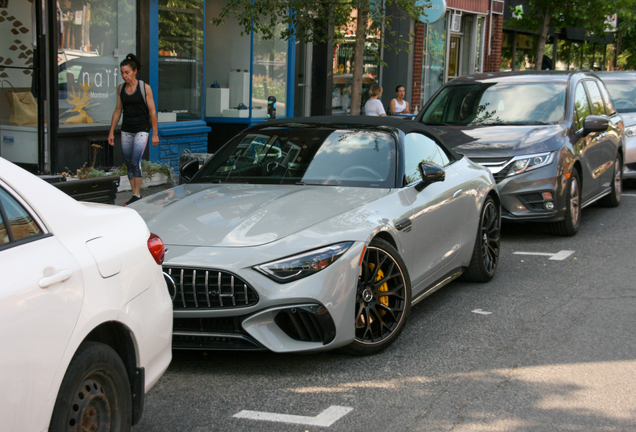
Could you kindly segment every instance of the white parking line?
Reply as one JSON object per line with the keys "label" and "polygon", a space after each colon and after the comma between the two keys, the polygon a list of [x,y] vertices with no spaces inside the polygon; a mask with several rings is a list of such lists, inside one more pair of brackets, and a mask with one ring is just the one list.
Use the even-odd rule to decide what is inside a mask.
{"label": "white parking line", "polygon": [[636,197],[636,194],[622,193],[622,196],[625,196]]}
{"label": "white parking line", "polygon": [[477,309],[470,311],[473,313],[484,315],[489,315],[493,313],[491,312],[483,311],[482,309]]}
{"label": "white parking line", "polygon": [[512,254],[521,255],[528,255],[545,256],[549,256],[551,260],[563,260],[567,258],[572,255],[575,251],[566,250],[562,250],[557,253],[553,253],[531,252],[515,252]]}
{"label": "white parking line", "polygon": [[232,417],[254,420],[288,423],[298,424],[321,427],[328,427],[353,410],[354,408],[338,406],[331,406],[315,417],[281,414],[243,410]]}

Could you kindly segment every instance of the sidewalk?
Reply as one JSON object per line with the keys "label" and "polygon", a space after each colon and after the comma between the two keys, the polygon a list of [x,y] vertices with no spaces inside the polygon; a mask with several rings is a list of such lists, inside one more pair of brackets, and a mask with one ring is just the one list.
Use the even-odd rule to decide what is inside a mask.
{"label": "sidewalk", "polygon": [[[170,188],[174,186],[169,181],[168,183],[161,185],[149,187],[145,189],[141,188],[141,196],[144,198]],[[115,205],[122,206],[132,197],[132,191],[123,191],[117,193],[115,200]]]}

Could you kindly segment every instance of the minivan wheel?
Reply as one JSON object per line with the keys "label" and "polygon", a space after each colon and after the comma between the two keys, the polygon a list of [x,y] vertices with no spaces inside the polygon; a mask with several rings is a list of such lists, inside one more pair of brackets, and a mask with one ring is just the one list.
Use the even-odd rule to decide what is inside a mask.
{"label": "minivan wheel", "polygon": [[569,179],[567,187],[566,209],[564,217],[564,220],[552,223],[550,226],[550,230],[553,235],[566,236],[573,236],[577,233],[580,226],[581,218],[581,211],[580,202],[581,198],[580,193],[580,182],[579,175],[577,170],[573,170]]}
{"label": "minivan wheel", "polygon": [[603,198],[600,202],[601,205],[607,207],[616,207],[620,204],[622,193],[622,159],[619,153],[616,158],[614,166],[614,173],[613,180],[611,186],[611,191],[609,195]]}

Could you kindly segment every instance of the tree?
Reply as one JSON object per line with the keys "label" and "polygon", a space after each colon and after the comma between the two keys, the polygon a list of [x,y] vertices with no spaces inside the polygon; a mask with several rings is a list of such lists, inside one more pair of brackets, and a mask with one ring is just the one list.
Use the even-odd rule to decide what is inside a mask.
{"label": "tree", "polygon": [[602,35],[606,28],[606,17],[625,7],[625,3],[633,3],[633,0],[526,0],[522,13],[517,7],[515,12],[517,20],[514,24],[516,27],[539,32],[536,55],[536,70],[541,68],[549,28],[565,28],[570,27],[586,29],[590,35]]}
{"label": "tree", "polygon": [[[252,31],[261,35],[262,39],[270,39],[278,36],[285,40],[296,38],[306,42],[314,42],[323,43],[328,42],[330,30],[333,26],[336,35],[334,39],[342,38],[342,32],[348,28],[355,28],[355,36],[351,110],[352,115],[359,115],[362,89],[363,61],[365,43],[381,44],[384,49],[407,50],[412,40],[402,40],[389,44],[384,40],[368,39],[367,35],[379,33],[392,34],[391,23],[393,19],[418,19],[426,10],[429,5],[428,0],[270,0],[228,0],[227,6],[223,7],[218,17],[212,19],[213,24],[221,26],[228,17],[236,18],[243,30],[242,34],[248,34]],[[396,8],[401,12],[400,16],[387,16],[387,9]],[[281,23],[285,25],[279,34],[275,34]]]}

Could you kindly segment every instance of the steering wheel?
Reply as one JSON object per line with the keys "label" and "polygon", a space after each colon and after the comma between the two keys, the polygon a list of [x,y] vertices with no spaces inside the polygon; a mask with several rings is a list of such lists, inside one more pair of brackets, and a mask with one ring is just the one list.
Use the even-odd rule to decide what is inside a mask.
{"label": "steering wheel", "polygon": [[356,165],[348,168],[344,170],[341,174],[341,176],[346,178],[349,177],[353,177],[350,172],[353,172],[357,170],[359,171],[363,171],[368,174],[371,174],[374,178],[376,180],[383,180],[383,177],[376,171],[369,167],[360,165]]}
{"label": "steering wheel", "polygon": [[614,101],[614,105],[622,109],[631,109],[636,108],[636,106],[632,101],[625,99],[618,99]]}

